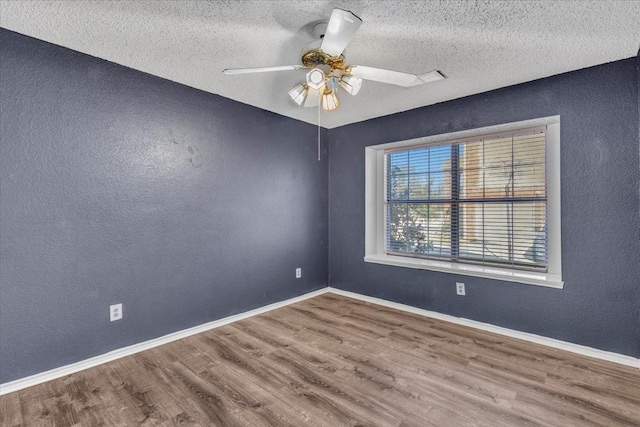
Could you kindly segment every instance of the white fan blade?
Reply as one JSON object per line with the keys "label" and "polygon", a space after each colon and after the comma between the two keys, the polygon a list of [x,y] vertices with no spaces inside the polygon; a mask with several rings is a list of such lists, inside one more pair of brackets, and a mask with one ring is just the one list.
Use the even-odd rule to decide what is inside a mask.
{"label": "white fan blade", "polygon": [[447,78],[440,72],[436,70],[429,72],[418,76],[418,79],[422,82],[418,84],[433,82]]}
{"label": "white fan blade", "polygon": [[363,21],[351,12],[335,8],[332,12],[321,46],[321,50],[332,56],[339,56],[344,50],[353,37],[355,33]]}
{"label": "white fan blade", "polygon": [[284,71],[294,70],[306,68],[302,65],[290,65],[288,66],[262,67],[250,68],[232,68],[224,69],[222,73],[229,75],[259,73],[267,72]]}
{"label": "white fan blade", "polygon": [[429,82],[439,80],[445,77],[437,71],[433,71],[419,76],[412,74],[376,68],[371,67],[354,65],[350,69],[349,75],[361,78],[365,80],[369,80],[406,87],[410,87],[415,86]]}

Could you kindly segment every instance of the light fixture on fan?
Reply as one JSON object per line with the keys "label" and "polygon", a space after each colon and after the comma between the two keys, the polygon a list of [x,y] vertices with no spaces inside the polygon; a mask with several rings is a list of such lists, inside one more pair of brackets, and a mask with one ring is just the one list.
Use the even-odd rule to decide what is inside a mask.
{"label": "light fixture on fan", "polygon": [[332,110],[337,108],[339,104],[337,93],[338,85],[351,95],[357,95],[362,85],[362,80],[375,81],[405,87],[411,87],[446,78],[438,70],[419,75],[357,65],[349,65],[345,63],[344,50],[363,21],[351,12],[337,8],[333,10],[328,24],[321,23],[314,26],[318,39],[304,47],[301,61],[303,65],[297,65],[255,68],[225,69],[224,73],[229,75],[305,69],[310,70],[306,76],[306,83],[300,83],[288,92],[290,97],[299,105],[306,107],[316,107],[320,104],[326,110]]}
{"label": "light fixture on fan", "polygon": [[326,85],[326,79],[325,74],[320,68],[315,68],[308,72],[306,76],[307,86],[313,89],[319,90]]}
{"label": "light fixture on fan", "polygon": [[320,97],[320,104],[324,110],[329,111],[336,109],[339,105],[339,100],[337,94],[338,85],[351,95],[356,95],[360,89],[362,84],[362,79],[345,74],[339,76],[333,75],[325,76],[324,72],[317,68],[313,68],[307,75],[306,80],[306,84],[302,83],[297,85],[288,92],[290,97],[299,105],[307,104],[307,100],[310,95]]}
{"label": "light fixture on fan", "polygon": [[322,96],[322,108],[327,111],[331,111],[339,107],[339,103],[338,98],[334,90],[330,89],[327,86]]}
{"label": "light fixture on fan", "polygon": [[290,97],[299,105],[302,105],[305,101],[308,95],[308,87],[304,84],[300,83],[302,84],[299,84],[288,92]]}
{"label": "light fixture on fan", "polygon": [[339,84],[345,91],[351,95],[356,95],[359,91],[362,85],[362,79],[360,78],[349,75],[342,75],[339,80]]}

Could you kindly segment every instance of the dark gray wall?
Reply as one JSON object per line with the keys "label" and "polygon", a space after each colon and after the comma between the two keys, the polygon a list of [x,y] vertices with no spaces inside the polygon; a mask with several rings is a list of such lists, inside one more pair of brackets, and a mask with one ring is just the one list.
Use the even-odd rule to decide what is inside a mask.
{"label": "dark gray wall", "polygon": [[[329,180],[329,242],[330,286],[353,291],[443,313],[463,317],[633,356],[640,357],[640,336],[638,332],[638,304],[640,300],[639,169],[638,142],[638,74],[636,58],[616,62],[334,129],[329,132],[330,149]],[[449,274],[364,263],[364,146],[541,117],[561,115],[562,260],[565,288],[561,290]],[[455,296],[455,281],[466,282],[466,297]],[[415,89],[429,92],[428,87]]]}
{"label": "dark gray wall", "polygon": [[[0,32],[0,243],[0,382],[5,382],[301,294],[327,285],[328,246],[327,191],[327,161],[317,162],[316,127],[1,29]],[[108,305],[123,302],[125,319],[109,323]],[[295,280],[294,268],[303,267],[303,279]]]}

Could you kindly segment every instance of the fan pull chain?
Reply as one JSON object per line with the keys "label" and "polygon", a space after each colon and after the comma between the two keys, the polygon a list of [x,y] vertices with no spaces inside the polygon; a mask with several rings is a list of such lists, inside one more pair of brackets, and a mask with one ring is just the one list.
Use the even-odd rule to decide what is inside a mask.
{"label": "fan pull chain", "polygon": [[318,155],[318,161],[322,160],[321,159],[321,143],[320,139],[321,137],[320,120],[321,104],[319,101],[318,108],[318,118],[317,122],[318,126],[317,127],[317,131]]}

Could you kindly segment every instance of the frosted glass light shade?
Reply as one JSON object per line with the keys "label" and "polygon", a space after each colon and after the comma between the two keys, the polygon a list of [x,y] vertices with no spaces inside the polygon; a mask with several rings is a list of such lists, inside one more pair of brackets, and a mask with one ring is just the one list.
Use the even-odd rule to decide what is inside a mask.
{"label": "frosted glass light shade", "polygon": [[334,91],[325,91],[323,95],[322,96],[322,108],[325,110],[330,111],[335,109],[338,108],[339,104],[338,98]]}
{"label": "frosted glass light shade", "polygon": [[296,86],[288,92],[289,96],[299,105],[302,105],[305,101],[308,94],[307,86],[303,84],[299,84]]}
{"label": "frosted glass light shade", "polygon": [[359,91],[362,85],[362,79],[355,77],[347,75],[343,75],[339,81],[339,85],[347,92],[351,95],[356,95]]}

